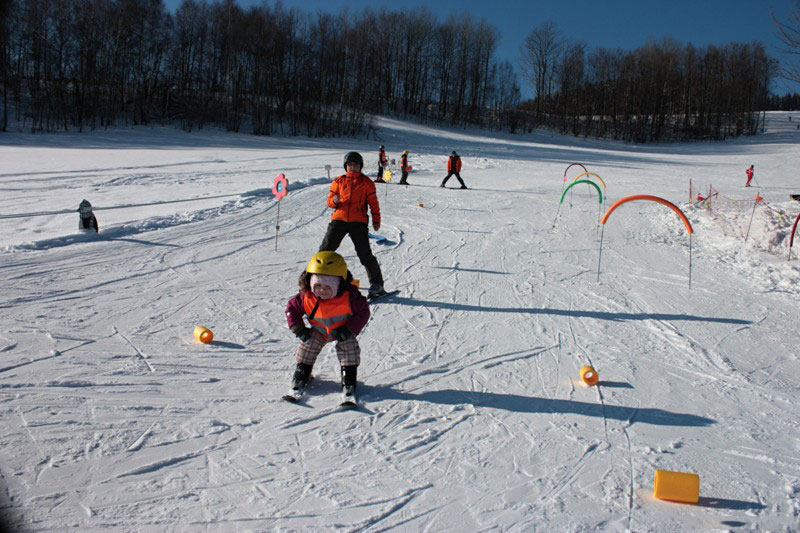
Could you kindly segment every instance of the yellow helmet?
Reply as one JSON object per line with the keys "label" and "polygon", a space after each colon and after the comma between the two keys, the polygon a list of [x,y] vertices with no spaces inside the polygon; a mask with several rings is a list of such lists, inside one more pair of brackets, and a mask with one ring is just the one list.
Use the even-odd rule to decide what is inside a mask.
{"label": "yellow helmet", "polygon": [[403,154],[408,154],[408,152],[409,151],[405,150],[404,149]]}
{"label": "yellow helmet", "polygon": [[332,251],[321,251],[314,255],[310,260],[307,266],[306,271],[310,274],[328,275],[341,277],[347,280],[348,267],[343,257],[337,253]]}

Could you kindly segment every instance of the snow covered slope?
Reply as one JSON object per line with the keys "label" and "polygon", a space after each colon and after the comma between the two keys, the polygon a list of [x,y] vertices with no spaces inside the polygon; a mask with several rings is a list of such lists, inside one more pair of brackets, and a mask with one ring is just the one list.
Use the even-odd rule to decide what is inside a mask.
{"label": "snow covered slope", "polygon": [[[381,119],[378,132],[390,159],[410,150],[410,186],[378,185],[387,244],[372,244],[389,287],[402,294],[373,306],[370,322],[361,336],[360,411],[338,412],[338,364],[331,345],[322,352],[306,404],[280,402],[291,378],[296,340],[286,327],[283,310],[309,257],[318,249],[328,221],[326,164],[338,175],[345,151],[360,150],[374,176],[379,141],[260,138],[211,131],[187,134],[167,129],[137,129],[78,135],[0,134],[0,399],[0,487],[8,520],[23,530],[385,531],[683,531],[703,529],[796,530],[800,521],[800,430],[797,333],[800,262],[786,260],[790,226],[800,209],[787,195],[800,192],[795,170],[800,151],[800,133],[788,114],[773,113],[763,136],[726,142],[646,146],[536,134],[521,136],[446,130]],[[653,477],[656,469],[698,473],[702,496],[697,506],[654,500]],[[589,186],[573,187],[558,208],[566,167],[576,161],[602,177],[607,186],[604,205]],[[599,215],[616,200],[634,194],[656,195],[681,206],[695,229],[691,244],[685,227],[673,211],[653,202],[627,202],[599,226]],[[16,215],[71,210],[85,197],[97,208],[100,235],[76,234],[78,214]],[[461,153],[468,191],[439,188],[449,151]],[[710,211],[688,205],[689,179],[700,190],[712,185],[730,200]],[[275,252],[277,205],[269,190],[279,172],[286,173],[291,190],[280,206],[280,234]],[[348,240],[340,248],[356,278],[367,278]],[[598,369],[600,386],[586,387],[577,375],[584,363]],[[195,344],[191,330],[202,323],[216,334],[212,345]],[[744,169],[754,163],[759,189],[744,189]],[[744,239],[757,190],[771,208],[757,207],[748,237]]]}

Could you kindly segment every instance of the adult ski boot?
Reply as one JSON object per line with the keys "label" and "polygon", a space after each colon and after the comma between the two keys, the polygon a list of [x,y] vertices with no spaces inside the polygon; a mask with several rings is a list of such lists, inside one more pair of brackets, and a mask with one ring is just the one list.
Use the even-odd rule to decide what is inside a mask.
{"label": "adult ski boot", "polygon": [[382,284],[372,284],[368,291],[367,299],[371,301],[372,300],[379,298],[387,294]]}

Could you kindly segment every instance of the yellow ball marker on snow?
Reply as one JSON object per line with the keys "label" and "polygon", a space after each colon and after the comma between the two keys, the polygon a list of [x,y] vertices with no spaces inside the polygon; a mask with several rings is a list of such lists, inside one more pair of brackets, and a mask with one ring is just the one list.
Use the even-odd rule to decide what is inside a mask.
{"label": "yellow ball marker on snow", "polygon": [[197,326],[194,331],[194,336],[197,341],[204,344],[208,344],[212,342],[213,338],[213,334],[211,330],[203,326]]}
{"label": "yellow ball marker on snow", "polygon": [[663,470],[656,470],[654,481],[654,495],[656,499],[687,503],[697,503],[699,499],[699,488],[700,484],[699,475],[695,474]]}
{"label": "yellow ball marker on snow", "polygon": [[599,380],[599,376],[598,375],[594,368],[588,365],[583,365],[580,370],[580,378],[585,384],[589,386],[593,386],[597,384]]}

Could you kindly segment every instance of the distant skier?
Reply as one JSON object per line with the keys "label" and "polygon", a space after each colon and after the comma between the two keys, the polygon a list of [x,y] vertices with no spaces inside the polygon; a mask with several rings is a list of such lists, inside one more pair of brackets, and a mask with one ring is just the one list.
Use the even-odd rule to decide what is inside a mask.
{"label": "distant skier", "polygon": [[446,183],[451,176],[455,175],[461,185],[460,189],[468,189],[464,182],[460,176],[461,164],[461,160],[456,151],[452,151],[451,156],[448,158],[447,167],[448,174],[444,179],[440,186],[444,188]]}
{"label": "distant skier", "polygon": [[99,231],[97,219],[93,212],[90,202],[84,199],[80,204],[78,210],[80,218],[79,223],[79,230],[89,230],[94,229],[96,233]]}
{"label": "distant skier", "polygon": [[383,178],[385,169],[388,165],[388,161],[385,152],[384,145],[381,145],[379,149],[378,160],[378,170],[377,177],[375,181],[377,183],[383,183],[385,182]]}
{"label": "distant skier", "polygon": [[381,220],[380,207],[374,183],[362,173],[363,159],[358,152],[350,152],[345,155],[344,166],[347,173],[336,178],[331,185],[326,205],[334,209],[324,238],[318,251],[336,251],[345,235],[349,235],[358,256],[366,270],[370,284],[368,298],[373,298],[385,294],[381,269],[376,257],[372,254],[369,240],[367,207],[371,210],[373,228],[376,232],[380,230]]}
{"label": "distant skier", "polygon": [[401,156],[401,166],[402,172],[401,179],[398,184],[407,184],[408,170],[408,151],[404,150]]}
{"label": "distant skier", "polygon": [[751,185],[750,184],[754,176],[754,167],[752,164],[746,171],[747,179],[745,187],[750,187]]}
{"label": "distant skier", "polygon": [[[356,381],[361,349],[356,338],[368,321],[370,314],[368,302],[352,283],[353,278],[343,257],[333,251],[323,251],[316,254],[311,258],[299,279],[299,293],[288,302],[285,310],[288,326],[300,341],[296,351],[296,368],[293,375],[291,389],[288,399],[298,400],[309,380],[313,366],[319,354],[327,343],[336,341],[335,349],[341,366],[341,381],[344,403],[356,403]],[[310,327],[305,324],[304,317],[308,319]]]}

